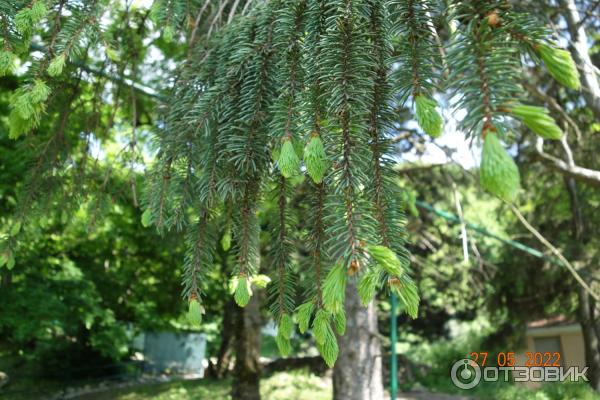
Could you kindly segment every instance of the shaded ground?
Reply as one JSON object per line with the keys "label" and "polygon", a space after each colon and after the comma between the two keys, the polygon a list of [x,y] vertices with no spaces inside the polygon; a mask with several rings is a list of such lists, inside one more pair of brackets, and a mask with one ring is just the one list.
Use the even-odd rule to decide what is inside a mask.
{"label": "shaded ground", "polygon": [[[110,390],[98,393],[74,397],[79,400],[144,400],[148,399],[169,400],[193,400],[200,399],[223,400],[229,399],[230,381],[191,380],[193,381],[181,381],[147,385],[140,387]],[[261,393],[264,399],[269,400],[331,400],[331,387],[330,378],[311,375],[290,373],[279,373],[261,382]],[[399,394],[398,400],[472,400],[473,398],[432,393],[425,391],[415,391],[413,392]]]}
{"label": "shaded ground", "polygon": [[[135,386],[106,388],[96,388],[91,392],[77,394],[73,393],[63,398],[82,400],[203,400],[230,400],[230,380],[192,379],[194,380],[180,380],[165,382],[139,384]],[[300,372],[292,373],[278,373],[261,381],[261,396],[267,400],[330,400],[332,396],[331,377],[321,377]],[[399,394],[398,400],[472,400],[472,398],[431,393],[426,391],[415,391],[413,392]]]}
{"label": "shaded ground", "polygon": [[458,396],[453,395],[437,394],[424,391],[420,391],[416,392],[402,393],[398,395],[398,400],[472,400],[472,397]]}
{"label": "shaded ground", "polygon": [[[178,381],[140,386],[121,389],[108,390],[102,392],[72,397],[78,400],[204,400],[230,400],[230,380],[221,380],[217,381],[205,379],[198,380]],[[314,375],[293,373],[279,373],[261,380],[261,393],[264,398],[270,400],[331,400],[331,381]]]}

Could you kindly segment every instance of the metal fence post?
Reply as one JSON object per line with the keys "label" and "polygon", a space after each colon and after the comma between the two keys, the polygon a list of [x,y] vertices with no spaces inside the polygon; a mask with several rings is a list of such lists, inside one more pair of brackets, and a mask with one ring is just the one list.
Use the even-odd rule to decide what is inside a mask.
{"label": "metal fence post", "polygon": [[390,327],[391,332],[390,335],[391,359],[390,360],[390,394],[391,400],[396,400],[397,398],[398,387],[397,374],[397,357],[396,353],[397,333],[397,297],[393,292],[391,295],[391,304]]}

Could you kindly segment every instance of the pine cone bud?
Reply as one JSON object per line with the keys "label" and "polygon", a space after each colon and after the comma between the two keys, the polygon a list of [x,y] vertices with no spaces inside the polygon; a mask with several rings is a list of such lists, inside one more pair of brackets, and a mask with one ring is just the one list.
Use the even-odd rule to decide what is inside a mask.
{"label": "pine cone bud", "polygon": [[54,77],[59,76],[62,72],[66,62],[66,57],[64,53],[55,57],[50,63],[47,70],[49,76]]}
{"label": "pine cone bud", "polygon": [[322,180],[326,171],[328,162],[323,143],[319,136],[311,134],[311,136],[304,150],[304,161],[308,173],[315,183],[321,183]]}
{"label": "pine cone bud", "polygon": [[234,295],[234,299],[236,303],[241,307],[245,307],[248,303],[252,294],[251,288],[250,287],[250,283],[248,279],[245,275],[240,274],[237,280]]}
{"label": "pine cone bud", "polygon": [[390,275],[399,277],[403,274],[403,270],[401,262],[393,251],[387,247],[379,245],[369,245],[367,249],[370,255],[381,268]]}
{"label": "pine cone bud", "polygon": [[498,26],[500,22],[500,17],[498,13],[498,10],[495,10],[491,12],[486,16],[487,22],[489,26],[494,27]]}
{"label": "pine cone bud", "polygon": [[199,301],[195,293],[191,295],[189,300],[187,318],[190,323],[191,324],[196,327],[200,326],[202,319],[202,309]]}
{"label": "pine cone bud", "polygon": [[512,158],[506,151],[499,141],[496,132],[488,131],[486,135],[482,153],[480,172],[480,183],[484,189],[506,201],[514,201],[518,193],[520,182],[520,177],[518,169]]}
{"label": "pine cone bud", "polygon": [[286,137],[283,141],[278,162],[281,173],[285,178],[289,178],[297,174],[299,170],[300,161],[295,151],[292,141],[291,137]]}
{"label": "pine cone bud", "polygon": [[12,72],[14,68],[14,61],[15,57],[13,53],[8,51],[0,50],[0,77],[4,76],[8,74],[13,73]]}
{"label": "pine cone bud", "polygon": [[291,337],[294,325],[294,324],[289,314],[285,313],[287,314],[282,314],[279,322],[278,329],[278,334],[281,334],[284,338],[288,339]]}
{"label": "pine cone bud", "polygon": [[432,137],[436,138],[440,136],[442,132],[443,119],[436,109],[437,104],[434,100],[422,95],[415,96],[416,112],[416,116],[418,124],[423,130],[426,133]]}
{"label": "pine cone bud", "polygon": [[548,110],[544,107],[530,106],[520,104],[512,108],[511,113],[518,118],[523,121],[524,124],[535,133],[546,139],[559,140],[562,136],[562,131],[556,124],[553,118],[549,114]]}
{"label": "pine cone bud", "polygon": [[580,79],[578,70],[573,59],[568,51],[544,44],[539,44],[536,48],[548,71],[553,77],[557,81],[564,86],[572,89],[579,90],[580,88]]}
{"label": "pine cone bud", "polygon": [[353,259],[350,264],[348,271],[348,275],[351,276],[355,275],[359,270],[360,268],[360,264],[358,260],[354,259]]}
{"label": "pine cone bud", "polygon": [[391,287],[399,288],[401,284],[400,280],[397,277],[393,276],[388,279],[388,285]]}
{"label": "pine cone bud", "polygon": [[227,225],[221,239],[221,246],[224,251],[228,251],[230,249],[231,245],[231,240],[232,236],[231,233],[231,229],[229,225]]}

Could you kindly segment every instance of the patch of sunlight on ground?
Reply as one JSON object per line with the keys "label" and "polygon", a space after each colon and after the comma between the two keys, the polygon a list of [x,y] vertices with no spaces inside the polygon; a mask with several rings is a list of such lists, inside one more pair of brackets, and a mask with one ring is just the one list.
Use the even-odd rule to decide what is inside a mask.
{"label": "patch of sunlight on ground", "polygon": [[330,400],[332,397],[332,387],[330,378],[324,378],[313,375],[309,375],[304,372],[291,372],[289,373],[282,373],[276,374],[267,379],[264,379],[261,383],[261,394],[265,399],[282,400],[294,399],[297,400]]}

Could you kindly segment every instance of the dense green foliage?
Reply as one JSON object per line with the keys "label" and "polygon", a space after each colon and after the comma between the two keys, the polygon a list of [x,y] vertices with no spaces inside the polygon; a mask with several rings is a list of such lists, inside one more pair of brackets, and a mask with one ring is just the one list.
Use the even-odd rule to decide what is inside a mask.
{"label": "dense green foliage", "polygon": [[[139,211],[134,208],[129,197],[120,198],[116,196],[101,220],[93,223],[89,214],[90,204],[84,204],[71,215],[68,210],[51,210],[38,220],[35,226],[30,225],[19,230],[20,244],[14,253],[15,265],[3,271],[0,295],[2,306],[0,329],[3,344],[26,359],[47,367],[50,374],[55,368],[59,370],[92,360],[110,362],[129,354],[132,336],[137,330],[168,326],[170,320],[175,321],[179,316],[180,307],[175,296],[179,289],[179,272],[174,268],[172,258],[180,256],[182,249],[177,246],[175,240],[167,243],[150,229],[140,229],[138,225]],[[29,163],[32,156],[17,148],[4,137],[0,144],[0,151],[4,156],[2,166],[3,177],[9,177],[0,186],[0,206],[3,226],[12,228],[10,216],[15,212],[15,195],[25,179],[22,163]],[[129,188],[129,182],[118,175],[114,177],[113,188]],[[155,246],[162,241],[165,246]],[[135,322],[135,331],[130,325]]]}

